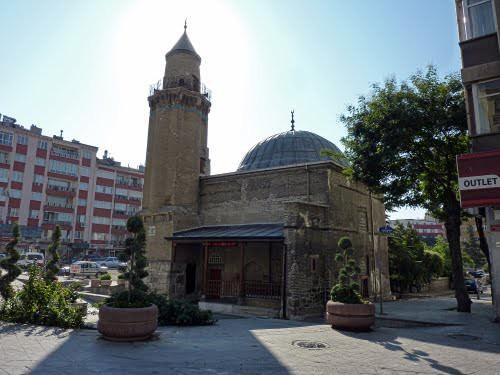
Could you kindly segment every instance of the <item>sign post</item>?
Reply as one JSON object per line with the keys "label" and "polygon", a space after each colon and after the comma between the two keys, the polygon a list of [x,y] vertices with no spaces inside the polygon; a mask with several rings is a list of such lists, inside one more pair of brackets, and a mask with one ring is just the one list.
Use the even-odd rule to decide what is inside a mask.
{"label": "sign post", "polygon": [[[380,258],[376,256],[375,262],[378,269],[379,275],[379,297],[380,315],[384,315],[383,308],[383,290],[382,269],[382,263]],[[387,225],[379,228],[379,233],[383,235],[387,235],[388,236],[392,234],[394,230],[392,227],[387,224]]]}

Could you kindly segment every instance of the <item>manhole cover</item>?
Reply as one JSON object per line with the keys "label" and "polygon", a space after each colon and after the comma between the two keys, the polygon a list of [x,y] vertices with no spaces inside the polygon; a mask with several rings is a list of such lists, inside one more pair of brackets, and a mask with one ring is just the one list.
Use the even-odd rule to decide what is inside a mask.
{"label": "manhole cover", "polygon": [[324,349],[329,347],[329,345],[325,343],[312,341],[299,340],[297,341],[293,341],[292,344],[294,346],[305,349],[318,350]]}
{"label": "manhole cover", "polygon": [[449,337],[459,340],[466,341],[473,341],[480,340],[480,337],[466,334],[448,334],[448,338]]}

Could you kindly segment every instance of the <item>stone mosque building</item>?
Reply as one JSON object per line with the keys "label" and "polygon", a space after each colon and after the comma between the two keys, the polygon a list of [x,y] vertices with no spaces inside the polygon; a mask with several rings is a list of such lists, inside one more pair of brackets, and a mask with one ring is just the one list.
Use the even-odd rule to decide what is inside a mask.
{"label": "stone mosque building", "polygon": [[200,301],[200,306],[222,312],[244,313],[298,319],[323,313],[330,289],[337,277],[338,266],[334,260],[337,241],[342,236],[349,236],[354,244],[356,258],[362,270],[361,291],[366,297],[377,295],[382,280],[384,294],[389,294],[387,240],[377,234],[378,228],[385,225],[385,207],[378,198],[371,196],[364,185],[347,180],[342,173],[345,161],[333,161],[321,155],[321,150],[328,149],[340,152],[334,144],[312,132],[294,129],[294,123],[289,131],[273,135],[257,144],[245,155],[236,171],[217,175],[210,175],[210,161],[207,140],[210,97],[200,83],[200,58],[185,32],[166,56],[166,66],[162,85],[153,91],[148,99],[150,108],[144,192],[143,215],[147,233],[147,254],[149,262],[149,283],[151,288],[177,298],[186,298]]}

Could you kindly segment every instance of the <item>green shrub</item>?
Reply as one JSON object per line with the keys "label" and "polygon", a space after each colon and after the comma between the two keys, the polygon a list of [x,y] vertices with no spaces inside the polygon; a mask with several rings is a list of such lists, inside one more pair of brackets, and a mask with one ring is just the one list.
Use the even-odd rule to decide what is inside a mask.
{"label": "green shrub", "polygon": [[108,273],[106,273],[102,275],[98,278],[101,280],[112,280],[112,278],[110,274]]}
{"label": "green shrub", "polygon": [[121,308],[128,308],[133,307],[140,308],[150,306],[154,303],[158,308],[159,312],[158,317],[158,323],[160,326],[165,325],[210,325],[215,323],[211,310],[200,310],[197,305],[186,301],[176,300],[170,300],[166,295],[158,294],[153,292],[147,294],[139,289],[133,289],[130,296],[130,301],[128,291],[120,292],[111,296],[106,302],[114,307]]}
{"label": "green shrub", "polygon": [[124,274],[119,274],[117,278],[120,280],[125,280],[126,278]]}
{"label": "green shrub", "polygon": [[13,239],[7,244],[6,248],[8,256],[0,261],[0,268],[4,269],[8,273],[1,275],[0,280],[0,295],[6,300],[14,296],[15,292],[11,284],[21,273],[21,269],[15,264],[19,260],[20,256],[16,249],[20,234],[18,225],[14,223],[13,230]]}
{"label": "green shrub", "polygon": [[333,301],[351,304],[360,304],[364,302],[359,292],[359,284],[355,281],[358,277],[360,269],[351,255],[353,251],[350,239],[346,237],[341,237],[338,242],[338,246],[340,250],[335,257],[335,262],[342,264],[342,267],[339,272],[338,282],[331,288],[331,298]]}
{"label": "green shrub", "polygon": [[32,265],[29,270],[29,279],[23,289],[15,293],[15,295],[4,303],[0,308],[0,320],[17,323],[24,323],[35,324],[65,328],[78,328],[83,325],[84,315],[83,310],[70,306],[76,299],[76,290],[71,288],[66,288],[60,282],[47,281],[44,279],[42,270]]}
{"label": "green shrub", "polygon": [[58,250],[60,244],[61,232],[60,227],[56,226],[54,233],[52,235],[52,242],[49,246],[47,250],[49,256],[49,260],[46,265],[45,278],[48,281],[57,281],[57,275],[59,271],[58,263],[60,258],[57,250]]}

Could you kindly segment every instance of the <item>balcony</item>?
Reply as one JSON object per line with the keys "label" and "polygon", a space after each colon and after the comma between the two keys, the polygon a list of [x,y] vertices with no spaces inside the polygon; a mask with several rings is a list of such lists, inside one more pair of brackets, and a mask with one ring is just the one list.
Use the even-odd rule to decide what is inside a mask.
{"label": "balcony", "polygon": [[49,194],[59,196],[63,196],[72,197],[76,196],[76,189],[72,187],[65,187],[56,185],[52,185],[48,184],[46,188],[46,193]]}
{"label": "balcony", "polygon": [[46,202],[44,206],[44,210],[47,211],[52,212],[56,212],[73,213],[74,209],[74,206],[70,203],[64,204],[52,202]]}

